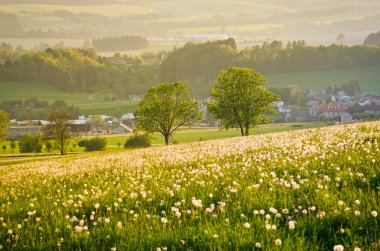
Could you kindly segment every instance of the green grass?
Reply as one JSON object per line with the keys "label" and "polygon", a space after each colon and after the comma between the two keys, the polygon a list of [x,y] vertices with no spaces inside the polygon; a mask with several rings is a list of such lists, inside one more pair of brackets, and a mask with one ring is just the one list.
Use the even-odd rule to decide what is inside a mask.
{"label": "green grass", "polygon": [[361,88],[361,91],[367,93],[374,95],[380,95],[380,66],[369,66],[371,67],[366,67],[343,70],[319,71],[297,72],[277,74],[268,74],[267,76],[270,86],[278,86],[278,87],[290,85],[295,85],[304,90],[314,89],[315,90],[325,90],[329,86],[340,85],[349,83],[352,80],[358,80]]}
{"label": "green grass", "polygon": [[[171,143],[184,143],[198,141],[236,137],[241,136],[240,130],[236,129],[224,130],[214,127],[209,128],[184,128],[173,135]],[[323,126],[323,124],[317,123],[285,123],[283,124],[276,124],[260,125],[257,127],[251,129],[251,134],[261,134],[294,130],[298,130],[303,129]],[[130,134],[126,135],[100,135],[100,137],[106,137],[107,141],[107,146],[112,147],[117,147],[119,142],[122,148],[128,137],[132,135]],[[157,133],[152,135],[153,139],[152,143],[156,145],[164,145],[164,137],[160,134]]]}
{"label": "green grass", "polygon": [[0,86],[1,90],[0,95],[0,100],[11,100],[20,99],[24,100],[30,98],[37,98],[41,100],[45,100],[51,103],[58,99],[63,99],[67,104],[74,105],[82,103],[89,103],[88,97],[92,93],[81,92],[71,93],[62,91],[49,84],[38,82],[7,81],[0,81]]}
{"label": "green grass", "polygon": [[66,156],[18,164],[0,166],[0,248],[7,250],[163,250],[254,250],[258,244],[265,250],[337,250],[337,245],[343,245],[345,250],[379,250],[380,198],[379,189],[380,155],[379,148],[380,122],[371,122],[296,131],[217,140],[110,153],[96,153]]}
{"label": "green grass", "polygon": [[123,114],[128,113],[134,112],[137,107],[138,102],[134,101],[122,101],[118,102],[97,103],[85,104],[79,104],[78,106],[83,114],[88,114],[86,115],[94,114],[104,114],[112,116],[119,117]]}

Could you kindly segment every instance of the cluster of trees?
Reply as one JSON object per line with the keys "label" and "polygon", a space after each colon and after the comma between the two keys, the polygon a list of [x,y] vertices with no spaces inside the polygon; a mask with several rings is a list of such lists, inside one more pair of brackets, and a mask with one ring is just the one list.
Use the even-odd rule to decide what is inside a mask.
{"label": "cluster of trees", "polygon": [[[143,64],[141,59],[132,58],[118,54],[110,58],[98,56],[95,50],[90,48],[82,49],[49,48],[42,52],[31,52],[23,55],[14,60],[7,60],[4,65],[0,65],[0,80],[41,81],[53,85],[62,90],[70,92],[83,91],[97,91],[103,89],[112,89],[116,99],[121,99],[133,94],[141,95],[147,92],[149,88],[161,82],[171,82],[182,81],[187,83],[192,94],[198,96],[209,96],[211,86],[215,79],[216,74],[223,69],[235,66],[255,69],[259,72],[266,73],[273,73],[297,71],[309,71],[329,69],[336,69],[375,65],[380,65],[380,48],[363,46],[356,46],[350,47],[339,45],[313,47],[306,45],[304,41],[292,42],[285,46],[279,41],[275,41],[243,50],[239,52],[233,39],[196,44],[191,42],[179,49],[175,49],[160,63],[162,54],[157,54],[153,60],[147,59],[151,64]],[[3,51],[10,51],[6,47]]]}
{"label": "cluster of trees", "polygon": [[380,31],[376,33],[371,33],[364,41],[364,45],[367,45],[380,46]]}
{"label": "cluster of trees", "polygon": [[308,99],[304,91],[302,91],[299,87],[292,85],[284,87],[272,87],[268,88],[270,91],[280,96],[281,100],[285,102],[286,104],[300,106],[304,106],[304,105]]}
{"label": "cluster of trees", "polygon": [[92,40],[92,44],[97,51],[121,51],[137,49],[141,49],[145,48],[149,45],[149,41],[145,38],[140,36],[122,36],[120,37],[110,37],[98,39],[94,39]]}
{"label": "cluster of trees", "polygon": [[332,86],[334,87],[328,86],[325,91],[325,92],[331,94],[336,94],[340,91],[343,91],[350,96],[354,96],[360,94],[361,92],[359,81],[355,80],[356,81],[351,81],[347,84],[337,85]]}
{"label": "cluster of trees", "polygon": [[[68,149],[71,145],[76,146],[76,143],[73,144],[73,140],[78,135],[72,130],[70,122],[73,117],[66,109],[55,109],[49,113],[48,119],[50,122],[45,128],[43,134],[34,135],[29,133],[23,134],[18,142],[19,149],[20,153],[41,152],[43,147],[44,142],[49,153],[53,148],[59,150],[62,155],[66,153]],[[103,150],[106,146],[107,142],[105,138],[96,137],[88,140],[83,140],[79,142],[79,146],[85,147],[86,151],[96,151]],[[0,142],[6,138],[9,122],[8,113],[0,109]],[[10,146],[12,150],[16,147],[16,143],[12,139]],[[4,144],[3,148],[4,152],[6,148]]]}
{"label": "cluster of trees", "polygon": [[123,98],[133,94],[143,94],[152,86],[156,84],[158,80],[157,70],[159,66],[155,64],[146,65],[141,63],[141,60],[119,55],[111,58],[102,57],[98,56],[95,50],[91,48],[76,49],[60,48],[49,48],[42,52],[31,52],[23,55],[13,60],[7,60],[2,66],[0,63],[0,80],[25,81],[39,81],[50,84],[61,90],[69,92],[86,91],[96,91],[108,88],[112,89],[116,98]]}
{"label": "cluster of trees", "polygon": [[46,101],[35,98],[31,98],[24,100],[8,100],[0,101],[0,108],[8,113],[10,117],[19,120],[26,120],[33,119],[46,120],[50,112],[57,109],[64,109],[68,111],[73,117],[80,115],[80,111],[79,107],[71,106],[67,105],[65,101],[61,100],[57,100],[50,104]]}
{"label": "cluster of trees", "polygon": [[[268,120],[264,113],[274,113],[271,103],[280,99],[279,97],[268,90],[265,86],[267,82],[265,77],[251,69],[245,68],[231,68],[226,71],[224,69],[218,74],[217,79],[211,90],[211,95],[212,99],[208,104],[208,109],[220,123],[221,127],[226,129],[233,128],[240,128],[241,134],[247,136],[251,127]],[[170,136],[183,125],[189,125],[201,120],[203,116],[199,109],[199,105],[191,96],[186,86],[180,82],[163,83],[156,87],[151,88],[140,102],[137,109],[134,114],[136,127],[149,133],[154,132],[159,132],[164,136],[166,145],[168,145]]]}
{"label": "cluster of trees", "polygon": [[270,43],[265,42],[262,46],[257,45],[238,52],[233,39],[223,41],[211,42],[200,44],[189,43],[182,48],[173,51],[162,63],[159,74],[160,81],[175,81],[180,80],[189,83],[190,88],[194,94],[202,96],[207,96],[210,87],[214,79],[215,73],[223,69],[234,66],[252,68],[265,74],[298,71],[308,71],[339,69],[375,65],[380,65],[380,48],[364,46],[354,46],[350,47],[341,45],[321,46],[315,47],[306,45],[305,41],[300,41],[290,42],[284,46],[281,41],[274,41]]}
{"label": "cluster of trees", "polygon": [[183,47],[179,49],[174,49],[170,55],[161,63],[159,74],[159,80],[162,82],[170,82],[191,80],[190,90],[196,95],[209,93],[211,83],[219,71],[232,66],[237,54],[236,42],[232,39],[218,41],[202,43],[198,44],[194,43],[188,43]]}

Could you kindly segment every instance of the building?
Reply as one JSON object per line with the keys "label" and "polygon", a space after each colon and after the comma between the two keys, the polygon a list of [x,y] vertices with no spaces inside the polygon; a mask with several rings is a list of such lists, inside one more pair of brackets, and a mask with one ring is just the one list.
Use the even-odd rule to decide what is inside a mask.
{"label": "building", "polygon": [[327,118],[333,118],[341,115],[347,112],[347,106],[342,105],[330,104],[320,104],[322,105],[317,105],[310,108],[309,111],[310,115],[315,118],[321,115],[325,116]]}
{"label": "building", "polygon": [[364,111],[365,113],[369,113],[377,115],[380,115],[380,104],[372,103],[368,105],[365,105],[364,107]]}
{"label": "building", "polygon": [[22,135],[28,133],[34,135],[43,134],[44,130],[44,126],[10,126],[8,129],[7,141],[12,139],[16,140],[20,139]]}

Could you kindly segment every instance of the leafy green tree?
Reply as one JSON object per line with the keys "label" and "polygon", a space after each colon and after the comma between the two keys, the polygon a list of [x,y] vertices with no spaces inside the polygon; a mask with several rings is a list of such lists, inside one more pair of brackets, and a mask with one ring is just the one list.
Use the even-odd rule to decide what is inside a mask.
{"label": "leafy green tree", "polygon": [[164,136],[166,145],[168,145],[170,136],[181,126],[199,121],[202,119],[202,114],[199,110],[199,105],[191,96],[186,86],[180,82],[176,82],[174,83],[163,83],[156,87],[151,88],[138,105],[138,107],[134,114],[135,116],[135,124],[137,128],[149,132],[159,132]]}
{"label": "leafy green tree", "polygon": [[274,113],[274,109],[271,106],[272,102],[280,100],[278,96],[267,90],[264,85],[268,82],[265,77],[251,69],[245,68],[230,68],[228,71],[222,70],[219,74],[216,82],[211,89],[211,93],[212,101],[209,101],[208,108],[221,123],[221,126],[226,129],[233,128],[240,128],[241,134],[246,136],[249,135],[250,126],[254,126],[261,122],[265,122],[267,119],[263,114],[266,112]]}
{"label": "leafy green tree", "polygon": [[14,149],[16,148],[16,144],[15,140],[12,139],[10,142],[10,148],[12,149],[12,153],[14,153]]}
{"label": "leafy green tree", "polygon": [[8,113],[0,109],[0,142],[5,139],[8,133],[8,128],[9,124]]}
{"label": "leafy green tree", "polygon": [[65,110],[58,109],[51,112],[48,117],[50,124],[45,127],[45,136],[47,139],[51,139],[56,142],[56,146],[60,151],[61,155],[65,154],[67,148],[70,144],[71,141],[74,136],[71,130],[70,123],[71,115]]}
{"label": "leafy green tree", "polygon": [[35,135],[28,133],[22,135],[19,141],[19,145],[20,153],[26,153],[37,152],[41,152],[42,146],[42,139],[41,135]]}

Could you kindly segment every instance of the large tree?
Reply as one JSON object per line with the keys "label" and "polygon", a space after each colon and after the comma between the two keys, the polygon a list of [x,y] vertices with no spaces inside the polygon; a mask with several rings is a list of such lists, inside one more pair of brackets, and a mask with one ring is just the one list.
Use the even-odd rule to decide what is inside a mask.
{"label": "large tree", "polygon": [[266,89],[265,85],[267,82],[266,78],[262,75],[249,68],[231,68],[226,71],[222,70],[217,77],[217,81],[213,86],[211,90],[211,95],[212,99],[208,104],[208,110],[214,114],[215,118],[219,120],[222,127],[226,129],[233,128],[240,128],[241,134],[246,136],[249,135],[249,131],[250,127],[266,120],[266,116],[262,115],[266,112],[275,112],[271,106],[272,102],[279,100],[279,97]]}
{"label": "large tree", "polygon": [[134,114],[135,116],[135,124],[138,129],[150,132],[159,132],[164,136],[166,145],[168,145],[170,136],[181,126],[194,123],[202,119],[202,114],[199,109],[199,105],[191,96],[186,86],[180,82],[173,83],[163,83],[156,87],[151,88],[141,101],[139,102],[138,107]]}
{"label": "large tree", "polygon": [[8,128],[9,124],[8,113],[0,109],[0,142],[5,139],[8,133]]}
{"label": "large tree", "polygon": [[59,109],[54,110],[49,114],[48,119],[51,123],[45,127],[45,136],[47,139],[51,139],[55,141],[57,147],[60,151],[61,155],[65,154],[66,150],[70,143],[74,135],[71,130],[70,121],[72,117],[70,113],[65,110]]}

